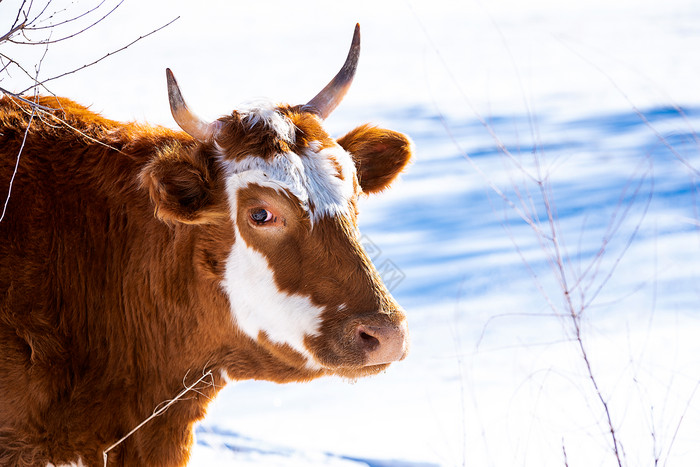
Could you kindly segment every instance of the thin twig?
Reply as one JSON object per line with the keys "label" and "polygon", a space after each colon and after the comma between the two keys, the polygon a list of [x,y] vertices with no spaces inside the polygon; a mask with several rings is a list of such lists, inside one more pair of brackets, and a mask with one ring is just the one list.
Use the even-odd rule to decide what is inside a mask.
{"label": "thin twig", "polygon": [[[34,89],[34,102],[30,102],[32,110],[28,123],[23,136],[22,142],[19,148],[13,173],[10,179],[7,196],[4,203],[2,213],[0,216],[0,222],[2,222],[6,214],[9,203],[11,197],[12,189],[16,176],[18,172],[21,155],[24,149],[29,132],[34,118],[38,109],[36,102],[38,99],[38,94],[37,89]],[[44,59],[48,51],[48,46],[47,46],[41,58],[35,68],[37,78],[38,76]]]}
{"label": "thin twig", "polygon": [[103,457],[104,467],[107,467],[108,459],[108,453],[119,445],[148,423],[148,422],[161,415],[172,405],[179,400],[181,400],[184,395],[191,391],[196,391],[195,386],[212,375],[211,369],[202,375],[199,379],[192,384],[186,387],[174,398],[161,407],[156,409],[151,415],[140,423],[123,437],[103,451]]}
{"label": "thin twig", "polygon": [[30,107],[49,112],[55,110],[48,107],[43,106],[35,101],[29,100],[25,98],[18,94],[12,92],[1,87],[0,88],[0,92],[20,101],[30,106]]}
{"label": "thin twig", "polygon": [[[80,14],[59,22],[51,24],[47,26],[36,27],[32,27],[31,30],[49,29],[53,29],[60,26],[76,21],[81,18],[84,17],[97,10],[107,1],[105,0],[101,0],[99,4],[88,10],[87,10]],[[54,17],[58,13],[62,11],[68,11],[65,9],[54,12],[47,18],[40,21],[40,23],[47,21]],[[124,1],[120,1],[118,6]],[[96,21],[93,25],[98,23]],[[38,17],[34,20],[38,19]]]}
{"label": "thin twig", "polygon": [[37,111],[37,108],[33,107],[31,115],[29,121],[25,130],[21,145],[17,155],[16,161],[13,173],[11,177],[6,198],[4,204],[2,212],[0,216],[0,221],[1,223],[4,219],[6,212],[10,199],[15,178],[18,172],[21,155],[23,151],[30,128]]}
{"label": "thin twig", "polygon": [[126,49],[137,42],[165,28],[180,18],[179,16],[160,27],[146,34],[141,36],[124,46],[108,53],[100,58],[82,66],[72,70],[35,83],[34,85],[27,88],[20,92],[19,94],[23,94],[36,86],[44,86],[46,83],[63,77],[77,72],[86,68],[94,65]]}
{"label": "thin twig", "polygon": [[22,3],[17,10],[17,14],[15,19],[13,23],[13,28],[19,23],[20,17],[23,13],[24,15],[24,22],[26,22],[28,18],[24,8],[25,5],[27,0],[22,0]]}
{"label": "thin twig", "polygon": [[577,319],[573,319],[576,332],[576,340],[579,346],[583,360],[584,360],[589,378],[593,386],[597,396],[603,407],[606,419],[613,444],[613,449],[618,466],[622,467],[622,461],[620,456],[619,441],[618,442],[616,431],[613,424],[611,415],[607,400],[603,395],[591,366],[589,358],[582,339],[580,326]]}
{"label": "thin twig", "polygon": [[20,24],[16,26],[2,36],[0,36],[0,42],[3,42],[7,40],[11,37],[16,33],[24,28],[26,24],[26,20]]}
{"label": "thin twig", "polygon": [[[8,42],[19,45],[40,45],[57,43],[74,37],[92,28],[101,22],[114,12],[123,2],[125,0],[120,0],[120,2],[100,18],[84,28],[66,36],[51,40],[51,39],[35,41],[28,40],[27,42],[19,41],[8,39]],[[23,33],[30,31],[36,31],[54,27],[60,24],[55,25],[38,27],[26,27],[22,29]]]}
{"label": "thin twig", "polygon": [[688,411],[692,402],[694,399],[697,392],[700,387],[700,379],[694,387],[688,399],[686,404],[685,409],[681,415],[675,429],[669,445],[667,450],[666,459],[664,462],[664,467],[666,466],[675,442],[685,417],[685,415]]}
{"label": "thin twig", "polygon": [[595,69],[605,77],[622,97],[626,100],[634,112],[643,123],[680,163],[684,165],[693,175],[700,176],[700,171],[696,168],[673,147],[669,141],[665,138],[639,109],[634,103],[627,93],[622,90],[615,80],[598,65],[585,57],[566,42],[561,41],[561,43],[582,60]]}

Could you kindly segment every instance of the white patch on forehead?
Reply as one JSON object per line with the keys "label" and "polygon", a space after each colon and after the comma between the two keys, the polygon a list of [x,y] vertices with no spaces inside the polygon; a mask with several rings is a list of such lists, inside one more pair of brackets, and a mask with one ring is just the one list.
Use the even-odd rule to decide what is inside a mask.
{"label": "white patch on forehead", "polygon": [[227,181],[227,191],[234,217],[236,211],[238,190],[251,184],[272,188],[278,191],[287,190],[298,199],[304,209],[308,211],[308,194],[301,179],[304,172],[303,164],[298,156],[289,158],[284,153],[274,157],[270,163],[259,157],[249,156],[239,161],[225,161],[229,174]]}
{"label": "white patch on forehead", "polygon": [[268,101],[260,101],[246,104],[239,108],[238,112],[241,116],[243,122],[248,124],[250,130],[259,125],[263,125],[273,130],[278,136],[282,140],[288,143],[294,143],[296,134],[294,125],[289,118],[282,114],[277,110],[276,106]]}
{"label": "white patch on forehead", "polygon": [[306,183],[309,196],[314,206],[318,216],[344,214],[348,212],[350,200],[354,194],[353,180],[356,175],[356,169],[350,155],[338,145],[320,150],[321,143],[312,140],[303,159],[307,176]]}
{"label": "white patch on forehead", "polygon": [[320,143],[312,142],[303,156],[290,152],[275,155],[270,161],[252,155],[237,161],[228,161],[223,159],[228,171],[227,189],[233,212],[235,213],[237,190],[252,183],[273,188],[279,191],[286,190],[298,199],[303,209],[312,213],[311,220],[313,222],[324,216],[346,215],[349,210],[349,204],[355,189],[353,180],[356,176],[356,170],[350,155],[338,145],[320,150]]}
{"label": "white patch on forehead", "polygon": [[[253,183],[274,188],[279,191],[286,190],[298,199],[303,209],[312,213],[311,218],[312,223],[324,215],[343,215],[348,213],[350,200],[354,194],[355,187],[356,169],[350,154],[337,144],[329,148],[321,149],[321,142],[312,141],[302,155],[289,152],[277,154],[269,162],[254,154],[237,161],[227,160],[222,148],[217,143],[215,146],[221,154],[221,159],[230,176],[227,185],[232,208],[235,214],[236,198],[231,192]],[[258,125],[262,125],[274,131],[279,139],[292,145],[295,141],[296,128],[292,121],[278,110],[276,106],[268,102],[257,102],[248,105],[238,111],[242,118],[242,122],[252,130]]]}
{"label": "white patch on forehead", "polygon": [[229,297],[233,316],[238,327],[255,341],[261,332],[265,332],[270,341],[281,344],[287,344],[307,359],[307,367],[314,369],[322,368],[316,362],[304,343],[305,336],[313,337],[318,335],[323,308],[314,305],[307,296],[289,294],[279,290],[275,282],[273,272],[264,256],[246,244],[238,232],[227,262],[223,285]]}

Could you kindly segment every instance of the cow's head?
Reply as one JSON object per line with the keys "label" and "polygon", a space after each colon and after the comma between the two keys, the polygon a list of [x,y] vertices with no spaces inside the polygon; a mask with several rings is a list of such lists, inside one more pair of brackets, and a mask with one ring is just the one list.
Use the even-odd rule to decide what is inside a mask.
{"label": "cow's head", "polygon": [[[305,377],[327,373],[353,377],[375,373],[407,355],[408,333],[404,313],[390,295],[360,243],[357,221],[357,197],[386,189],[411,158],[411,142],[402,134],[365,125],[334,141],[323,128],[323,121],[340,102],[353,78],[359,55],[359,30],[357,26],[347,61],[333,80],[306,105],[291,106],[262,105],[236,111],[213,122],[204,122],[187,108],[171,71],[167,71],[171,110],[181,128],[201,143],[188,156],[190,161],[178,156],[165,163],[182,165],[174,169],[152,165],[145,176],[160,217],[171,221],[210,225],[229,217],[233,238],[227,238],[226,256],[222,262],[221,287],[228,299],[234,325],[269,354],[307,373]],[[225,201],[217,204],[216,185]]]}

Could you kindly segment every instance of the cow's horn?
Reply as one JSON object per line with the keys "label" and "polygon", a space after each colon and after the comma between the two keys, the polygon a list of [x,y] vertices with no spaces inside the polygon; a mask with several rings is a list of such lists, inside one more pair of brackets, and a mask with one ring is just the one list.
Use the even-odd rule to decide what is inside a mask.
{"label": "cow's horn", "polygon": [[327,84],[323,90],[307,103],[304,109],[316,113],[323,119],[327,118],[331,113],[340,103],[347,92],[353,80],[357,66],[360,52],[360,25],[356,24],[350,49],[344,65],[333,79]]}
{"label": "cow's horn", "polygon": [[217,122],[210,123],[200,119],[197,115],[190,111],[182,95],[176,80],[171,70],[167,67],[166,72],[169,101],[172,114],[176,122],[180,127],[183,130],[198,141],[203,142],[213,139],[216,135],[218,128]]}

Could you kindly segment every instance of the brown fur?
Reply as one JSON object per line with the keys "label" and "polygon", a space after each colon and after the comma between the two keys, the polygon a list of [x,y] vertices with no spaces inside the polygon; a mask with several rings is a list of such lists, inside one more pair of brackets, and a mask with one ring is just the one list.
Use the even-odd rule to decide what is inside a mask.
{"label": "brown fur", "polygon": [[[262,379],[279,382],[304,381],[329,373],[355,377],[377,372],[386,366],[364,367],[362,354],[347,344],[356,323],[394,323],[404,318],[355,239],[355,219],[325,219],[309,233],[301,227],[309,218],[291,202],[284,208],[288,229],[299,229],[281,246],[258,241],[238,210],[240,230],[271,261],[279,288],[295,293],[303,286],[314,302],[332,311],[352,297],[346,311],[324,314],[324,334],[306,342],[329,369],[309,371],[290,347],[273,343],[262,334],[256,342],[238,330],[231,318],[229,302],[220,285],[235,231],[228,210],[222,173],[215,163],[213,145],[198,143],[182,133],[158,127],[110,121],[67,99],[43,98],[39,104],[57,109],[37,116],[28,131],[6,216],[0,224],[0,465],[29,466],[75,462],[79,456],[86,465],[101,465],[103,451],[206,371],[211,369],[213,385],[203,384],[110,452],[109,465],[183,465],[188,460],[193,424],[204,416],[207,403],[223,384],[220,370],[237,379]],[[374,170],[367,154],[400,145],[393,133],[386,140],[378,129],[365,129],[340,140],[361,161],[363,190],[369,192],[386,187],[410,157],[410,149]],[[6,97],[0,100],[0,193],[5,194],[29,119],[29,107]],[[264,157],[287,148],[263,129],[246,132],[237,113],[225,118],[222,143],[231,154],[257,154]],[[299,129],[297,146],[316,140],[332,144],[315,117],[290,108],[285,108]],[[267,193],[252,186],[243,198],[258,199]],[[289,264],[302,265],[303,275],[292,274]],[[319,278],[318,271],[335,271],[330,278]],[[355,139],[367,136],[374,142],[363,145]],[[382,172],[381,180],[368,182],[375,172]]]}

